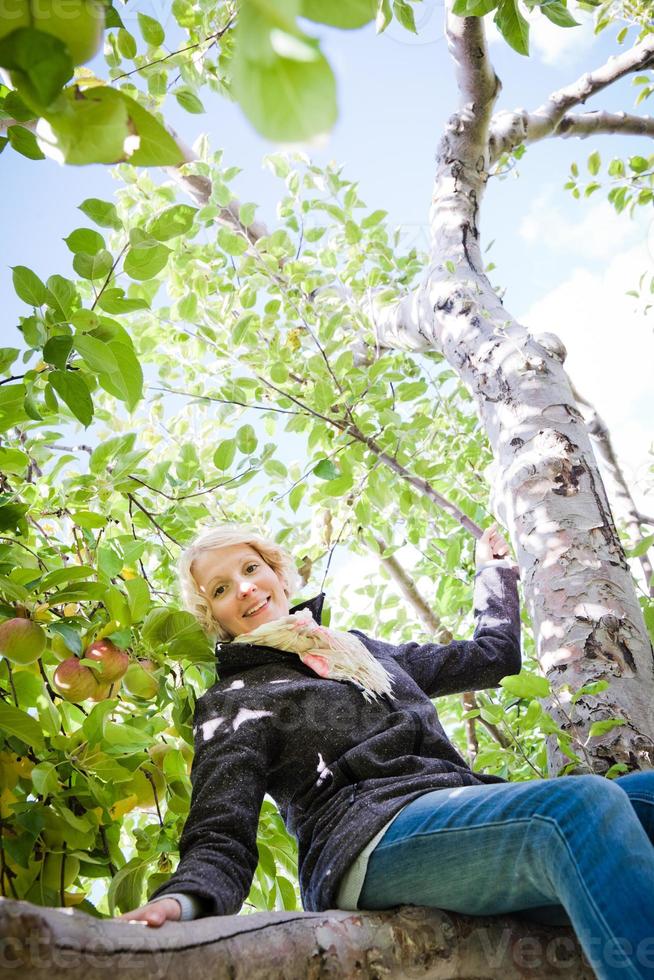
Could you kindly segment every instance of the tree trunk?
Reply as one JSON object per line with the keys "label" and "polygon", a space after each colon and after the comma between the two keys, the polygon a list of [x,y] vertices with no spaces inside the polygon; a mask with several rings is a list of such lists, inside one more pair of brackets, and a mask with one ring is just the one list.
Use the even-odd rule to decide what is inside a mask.
{"label": "tree trunk", "polygon": [[366,980],[421,978],[428,980],[496,980],[553,980],[558,977],[591,980],[594,976],[571,929],[524,923],[506,916],[470,917],[411,906],[380,913],[333,911],[322,913],[284,912],[206,918],[186,923],[171,922],[160,928],[132,925],[120,920],[101,920],[74,909],[41,908],[26,902],[4,899],[0,905],[0,977],[15,978],[19,973],[31,980],[89,980],[110,975],[113,980],[164,980],[313,980],[343,978]]}
{"label": "tree trunk", "polygon": [[[396,305],[372,310],[379,343],[386,348],[440,351],[474,395],[494,456],[494,510],[509,530],[515,547],[542,668],[552,684],[552,695],[546,705],[581,760],[574,765],[553,739],[548,746],[550,775],[566,771],[604,773],[617,762],[635,770],[654,766],[654,668],[653,651],[586,428],[563,366],[566,350],[554,334],[533,338],[504,308],[484,272],[479,241],[478,219],[489,167],[488,122],[500,85],[489,63],[482,23],[475,19],[450,18],[447,36],[456,67],[463,106],[449,121],[439,146],[431,216],[432,254],[422,285]],[[600,680],[609,681],[610,688],[571,703],[570,696],[582,686]],[[603,735],[589,737],[590,724],[615,718],[623,721]]]}

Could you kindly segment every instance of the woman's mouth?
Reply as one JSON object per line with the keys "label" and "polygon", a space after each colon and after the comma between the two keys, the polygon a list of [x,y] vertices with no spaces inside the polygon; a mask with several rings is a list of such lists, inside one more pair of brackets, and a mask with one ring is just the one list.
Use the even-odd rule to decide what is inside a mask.
{"label": "woman's mouth", "polygon": [[253,609],[248,612],[244,614],[244,618],[249,618],[254,617],[266,609],[269,605],[270,599],[270,595],[269,597]]}

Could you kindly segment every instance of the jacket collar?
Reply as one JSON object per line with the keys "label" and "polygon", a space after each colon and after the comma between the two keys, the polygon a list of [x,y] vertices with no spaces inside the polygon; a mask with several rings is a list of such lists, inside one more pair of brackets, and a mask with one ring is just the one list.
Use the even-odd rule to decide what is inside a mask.
{"label": "jacket collar", "polygon": [[[285,663],[309,675],[314,675],[313,671],[302,663],[297,654],[271,647],[225,641],[216,643],[216,655],[218,674],[221,680],[251,668],[272,664],[281,664]],[[317,596],[299,603],[290,608],[289,613],[294,613],[306,608],[310,610],[315,621],[320,625],[325,597],[325,593],[321,592]]]}

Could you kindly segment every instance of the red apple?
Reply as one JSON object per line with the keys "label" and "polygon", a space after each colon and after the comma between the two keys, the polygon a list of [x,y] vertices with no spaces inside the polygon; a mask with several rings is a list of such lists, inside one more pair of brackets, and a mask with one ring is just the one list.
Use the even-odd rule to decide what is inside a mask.
{"label": "red apple", "polygon": [[73,656],[63,661],[57,666],[53,678],[53,685],[65,700],[73,702],[78,702],[93,696],[97,693],[99,686],[92,670],[79,662],[78,658]]}
{"label": "red apple", "polygon": [[102,665],[102,669],[97,675],[99,683],[103,684],[112,682],[122,678],[129,666],[129,657],[127,653],[119,648],[106,638],[94,642],[85,649],[83,657],[96,661]]}

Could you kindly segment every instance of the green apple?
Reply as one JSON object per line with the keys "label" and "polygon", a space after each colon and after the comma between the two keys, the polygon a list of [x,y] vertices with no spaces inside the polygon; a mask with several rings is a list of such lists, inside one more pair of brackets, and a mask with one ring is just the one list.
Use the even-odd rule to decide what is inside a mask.
{"label": "green apple", "polygon": [[105,25],[105,7],[99,0],[2,0],[0,7],[0,39],[23,27],[29,27],[55,36],[65,44],[74,65],[81,65],[92,59],[101,47]]}
{"label": "green apple", "polygon": [[157,678],[154,674],[156,666],[150,659],[142,659],[135,662],[131,663],[123,679],[123,685],[127,692],[131,694],[148,700],[152,699],[157,695],[159,688],[159,682]]}
{"label": "green apple", "polygon": [[46,637],[42,628],[30,620],[19,617],[7,620],[0,624],[0,652],[10,661],[15,664],[26,665],[34,663],[41,655],[45,647]]}
{"label": "green apple", "polygon": [[[53,891],[58,892],[61,886],[62,863],[64,859],[64,853],[49,853],[45,855],[41,877],[44,885]],[[63,886],[65,888],[73,884],[78,875],[80,866],[80,860],[76,857],[66,855],[63,873]]]}

